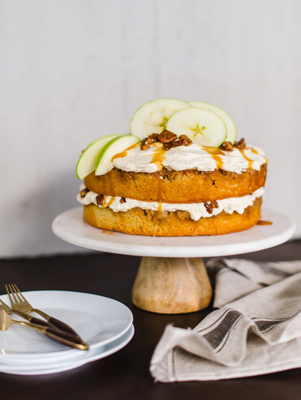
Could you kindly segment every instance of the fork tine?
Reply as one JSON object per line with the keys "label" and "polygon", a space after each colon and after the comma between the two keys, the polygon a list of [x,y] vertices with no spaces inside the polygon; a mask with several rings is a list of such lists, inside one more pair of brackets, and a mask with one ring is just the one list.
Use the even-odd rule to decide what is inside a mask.
{"label": "fork tine", "polygon": [[16,296],[13,289],[12,288],[12,287],[9,283],[8,285],[9,291],[11,295],[12,300],[13,298],[13,303],[19,303],[19,300]]}
{"label": "fork tine", "polygon": [[13,286],[15,290],[24,302],[28,303],[28,302],[25,297],[24,297],[22,293],[19,289],[16,284],[13,284]]}
{"label": "fork tine", "polygon": [[11,308],[12,307],[10,307],[4,302],[0,299],[0,308],[5,311],[8,312],[10,312]]}
{"label": "fork tine", "polygon": [[15,289],[14,284],[12,284],[10,285],[12,289],[15,296],[15,299],[16,297],[19,303],[22,303],[23,301],[17,290]]}
{"label": "fork tine", "polygon": [[13,306],[14,304],[14,300],[11,295],[10,292],[10,290],[7,284],[5,284],[6,291],[8,295],[10,301]]}

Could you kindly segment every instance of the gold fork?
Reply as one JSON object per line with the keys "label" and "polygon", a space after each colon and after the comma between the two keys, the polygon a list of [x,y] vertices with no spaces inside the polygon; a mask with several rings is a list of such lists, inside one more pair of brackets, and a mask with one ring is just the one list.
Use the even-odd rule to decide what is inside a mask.
{"label": "gold fork", "polygon": [[6,313],[10,314],[12,313],[18,315],[23,318],[32,323],[36,325],[47,327],[47,326],[52,327],[54,326],[48,322],[45,321],[35,317],[29,315],[25,313],[20,311],[14,310],[11,308],[4,302],[0,299],[0,310],[4,310]]}
{"label": "gold fork", "polygon": [[17,284],[4,284],[8,295],[11,302],[12,308],[13,310],[20,311],[24,313],[29,313],[34,312],[38,314],[52,325],[57,328],[65,332],[67,332],[77,336],[79,339],[80,337],[76,331],[71,328],[70,326],[59,320],[55,318],[50,316],[44,312],[38,309],[33,308],[23,295],[16,285]]}
{"label": "gold fork", "polygon": [[61,331],[49,326],[45,327],[40,326],[35,324],[31,324],[30,322],[18,321],[12,320],[10,316],[3,310],[0,310],[0,330],[4,331],[8,329],[12,324],[16,324],[31,328],[36,330],[47,336],[52,339],[62,344],[75,348],[82,350],[88,350],[89,348],[88,344],[80,341],[80,339],[69,333]]}

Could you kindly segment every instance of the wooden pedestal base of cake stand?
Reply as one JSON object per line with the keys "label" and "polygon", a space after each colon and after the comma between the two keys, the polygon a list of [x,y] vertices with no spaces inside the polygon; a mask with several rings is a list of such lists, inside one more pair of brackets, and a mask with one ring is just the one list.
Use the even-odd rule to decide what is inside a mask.
{"label": "wooden pedestal base of cake stand", "polygon": [[[84,221],[82,215],[82,206],[67,211],[57,216],[53,222],[52,227],[55,234],[62,239],[77,246],[99,251],[126,255],[143,257],[132,292],[133,303],[138,307],[145,310],[158,313],[187,313],[200,310],[208,306],[210,302],[212,291],[203,261],[200,257],[216,257],[233,255],[262,250],[284,243],[293,236],[295,229],[295,223],[288,217],[280,213],[266,209],[262,209],[262,219],[272,221],[273,225],[257,226],[243,232],[219,236],[179,237],[157,237],[137,236],[114,232],[109,232],[93,228]],[[102,264],[100,262],[100,274]]]}
{"label": "wooden pedestal base of cake stand", "polygon": [[132,292],[132,302],[138,307],[145,310],[157,313],[168,314],[188,313],[201,310],[209,306],[212,295],[212,289],[202,258],[173,258],[143,257],[139,268]]}

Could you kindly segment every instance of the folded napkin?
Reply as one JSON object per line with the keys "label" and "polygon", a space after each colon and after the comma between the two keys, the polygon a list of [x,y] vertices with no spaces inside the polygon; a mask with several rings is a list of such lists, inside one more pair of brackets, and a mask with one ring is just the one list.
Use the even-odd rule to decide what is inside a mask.
{"label": "folded napkin", "polygon": [[214,308],[219,308],[212,312],[192,330],[167,326],[162,337],[159,342],[152,357],[150,369],[152,376],[157,380],[163,382],[185,381],[196,380],[200,381],[225,379],[259,375],[300,367],[301,366],[301,261],[283,262],[256,262],[238,259],[211,259],[207,265],[208,273],[215,282]]}

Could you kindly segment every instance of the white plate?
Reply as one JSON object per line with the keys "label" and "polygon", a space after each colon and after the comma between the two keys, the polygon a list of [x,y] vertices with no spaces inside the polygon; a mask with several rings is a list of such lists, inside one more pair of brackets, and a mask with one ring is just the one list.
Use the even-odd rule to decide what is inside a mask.
{"label": "white plate", "polygon": [[79,359],[70,359],[63,361],[56,360],[48,362],[40,360],[37,364],[33,364],[29,366],[23,361],[24,364],[8,364],[0,363],[0,372],[4,373],[20,375],[41,375],[57,373],[77,368],[88,363],[104,358],[120,350],[128,344],[134,335],[134,327],[132,324],[125,334],[116,340],[106,345],[87,352]]}
{"label": "white plate", "polygon": [[83,220],[83,215],[82,207],[69,210],[57,216],[53,222],[52,227],[55,234],[62,239],[68,242],[78,246],[95,250],[119,254],[156,257],[202,257],[223,256],[258,251],[278,245],[286,241],[292,237],[295,231],[296,225],[288,216],[278,212],[263,208],[262,213],[262,220],[272,221],[273,225],[260,226],[256,226],[246,231],[224,235],[216,236],[176,237],[155,237],[131,235],[115,232],[109,235],[108,232],[92,227]]}
{"label": "white plate", "polygon": [[[128,331],[133,321],[133,317],[131,312],[126,306],[119,302],[102,296],[76,292],[56,291],[35,291],[33,292],[24,292],[25,296],[32,305],[61,320],[65,322],[76,330],[79,334],[89,345],[91,350],[96,349],[116,340]],[[31,359],[59,357],[61,360],[78,354],[78,350],[69,348],[51,340],[42,334],[31,329],[16,325],[12,325],[7,331],[0,331],[0,360],[11,359]],[[9,305],[9,300],[7,294],[0,297],[5,302]],[[12,316],[13,319],[21,319],[16,316]]]}
{"label": "white plate", "polygon": [[101,354],[107,352],[107,350],[113,348],[124,341],[128,336],[132,336],[131,332],[133,332],[133,325],[131,325],[129,329],[119,338],[106,345],[90,350],[86,351],[82,351],[78,350],[72,357],[64,358],[62,359],[59,355],[50,359],[37,358],[9,359],[1,359],[0,364],[0,372],[2,367],[8,371],[19,370],[25,371],[25,370],[57,368],[62,366],[86,362],[86,360],[93,361],[94,359],[98,359]]}

